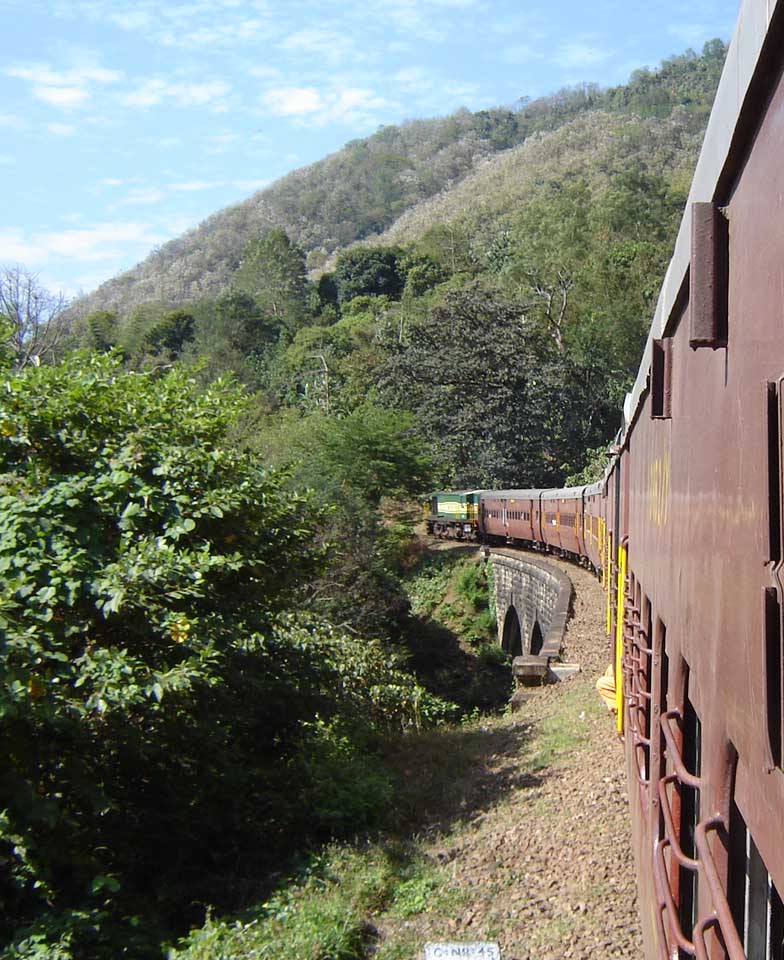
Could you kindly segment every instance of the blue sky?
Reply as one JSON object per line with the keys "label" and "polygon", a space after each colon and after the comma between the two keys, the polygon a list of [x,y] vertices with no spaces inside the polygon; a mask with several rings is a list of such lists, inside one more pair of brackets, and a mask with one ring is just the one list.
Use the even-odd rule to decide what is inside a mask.
{"label": "blue sky", "polygon": [[289,0],[0,0],[4,56],[0,66],[0,176],[3,184],[0,223],[0,263],[18,262],[38,273],[45,284],[70,295],[89,290],[226,205],[239,201],[273,180],[387,124],[418,117],[444,115],[464,105],[473,110],[552,92],[565,85],[591,80],[606,85],[625,81],[631,71],[717,36],[729,41],[738,11],[738,0],[659,0],[655,3],[611,0]]}

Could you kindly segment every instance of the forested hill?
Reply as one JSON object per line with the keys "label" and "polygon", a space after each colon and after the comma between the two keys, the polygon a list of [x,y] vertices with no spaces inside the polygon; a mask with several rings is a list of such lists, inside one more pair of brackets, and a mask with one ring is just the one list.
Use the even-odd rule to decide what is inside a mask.
{"label": "forested hill", "polygon": [[[453,216],[467,199],[458,186],[478,169],[498,171],[484,182],[491,194],[485,199],[492,206],[494,185],[517,179],[531,190],[531,178],[526,176],[525,162],[531,154],[518,154],[510,164],[508,153],[533,139],[543,144],[560,132],[567,148],[573,132],[587,129],[574,123],[597,111],[626,119],[612,129],[621,142],[640,135],[634,118],[646,121],[642,140],[675,127],[672,156],[666,161],[690,169],[696,157],[695,147],[705,126],[725,55],[725,45],[717,39],[705,45],[701,57],[690,51],[664,61],[658,70],[637,69],[627,84],[605,90],[591,85],[577,86],[534,101],[523,99],[512,109],[500,108],[473,113],[464,109],[446,118],[420,120],[384,127],[372,136],[350,142],[343,149],[306,168],[297,170],[239,204],[219,211],[196,228],[158,249],[133,269],[107,282],[76,305],[81,314],[107,308],[123,314],[144,303],[155,301],[177,304],[215,296],[228,287],[248,244],[270,229],[281,228],[307,252],[309,270],[320,270],[340,249],[383,232],[405,215],[401,238],[433,226],[436,216]],[[579,148],[588,159],[592,152],[591,141],[583,136]],[[501,205],[509,199],[506,188],[494,198]],[[440,202],[434,207],[427,202],[437,196]]]}

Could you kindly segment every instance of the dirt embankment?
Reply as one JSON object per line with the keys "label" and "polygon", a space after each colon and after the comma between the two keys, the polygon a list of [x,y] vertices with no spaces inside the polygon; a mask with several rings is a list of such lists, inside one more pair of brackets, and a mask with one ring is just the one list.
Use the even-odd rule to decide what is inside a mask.
{"label": "dirt embankment", "polygon": [[[380,941],[418,943],[446,940],[494,940],[500,943],[504,960],[594,960],[607,957],[631,960],[641,955],[623,755],[612,720],[595,693],[594,683],[610,661],[605,632],[605,597],[598,580],[578,566],[552,561],[572,579],[576,591],[565,641],[564,659],[581,664],[583,672],[567,682],[538,689],[517,713],[484,722],[454,741],[455,781],[439,802],[425,804],[420,826],[429,856],[442,866],[444,881],[430,908],[406,919],[384,916],[376,919]],[[470,762],[464,754],[471,737],[484,740],[481,751],[472,741]],[[424,754],[419,769],[426,781],[428,761]],[[411,756],[401,756],[401,762],[411,766]]]}

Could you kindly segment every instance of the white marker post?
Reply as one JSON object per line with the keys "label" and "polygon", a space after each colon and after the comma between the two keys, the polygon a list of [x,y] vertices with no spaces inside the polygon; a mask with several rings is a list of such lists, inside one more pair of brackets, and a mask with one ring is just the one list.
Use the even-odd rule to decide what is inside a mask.
{"label": "white marker post", "polygon": [[425,948],[425,960],[501,960],[500,948],[497,943],[483,942],[475,942],[471,943],[426,943]]}

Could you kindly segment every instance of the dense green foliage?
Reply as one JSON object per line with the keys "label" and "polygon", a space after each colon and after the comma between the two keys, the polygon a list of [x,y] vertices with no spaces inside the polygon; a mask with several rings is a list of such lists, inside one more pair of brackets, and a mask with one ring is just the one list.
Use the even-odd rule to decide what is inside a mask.
{"label": "dense green foliage", "polygon": [[[117,343],[141,369],[179,356],[199,364],[205,381],[228,370],[255,391],[269,417],[261,428],[274,434],[280,410],[296,410],[297,418],[321,413],[338,420],[360,414],[367,402],[409,412],[414,422],[408,436],[429,447],[437,483],[476,486],[556,483],[583,470],[586,450],[600,448],[616,432],[622,396],[632,380],[687,191],[699,139],[724,56],[724,46],[716,40],[702,51],[671,58],[656,71],[638,70],[628,84],[607,90],[582,86],[505,111],[463,112],[447,120],[387,129],[316,166],[282,181],[257,209],[268,211],[279,199],[291,220],[288,234],[276,223],[254,234],[231,219],[231,267],[218,297],[194,299],[186,310],[194,323],[179,335],[161,301],[138,306],[112,326],[101,311],[81,320],[82,342],[95,347]],[[430,201],[439,184],[426,185],[424,159],[480,143],[495,157],[477,168],[450,166],[450,186]],[[305,267],[320,262],[315,238],[302,229],[317,221],[338,243],[333,269],[310,281]],[[382,238],[340,250],[340,245],[386,227],[402,214]],[[172,248],[180,276],[188,257],[182,242]],[[335,174],[329,197],[321,178]],[[209,243],[200,231],[201,254]]]}
{"label": "dense green foliage", "polygon": [[124,370],[118,357],[76,356],[59,365],[7,374],[0,405],[2,477],[0,503],[0,565],[3,636],[0,729],[6,760],[1,776],[0,844],[7,869],[0,891],[3,939],[15,938],[9,956],[112,957],[121,941],[127,956],[147,956],[160,936],[188,921],[195,903],[235,904],[249,879],[265,875],[270,859],[289,847],[291,835],[331,835],[372,821],[390,795],[386,774],[374,755],[373,740],[388,731],[437,719],[447,709],[404,674],[382,644],[334,629],[328,622],[300,612],[299,595],[325,565],[317,542],[318,512],[226,436],[247,402],[235,388],[219,383],[204,389],[180,367],[162,377]]}

